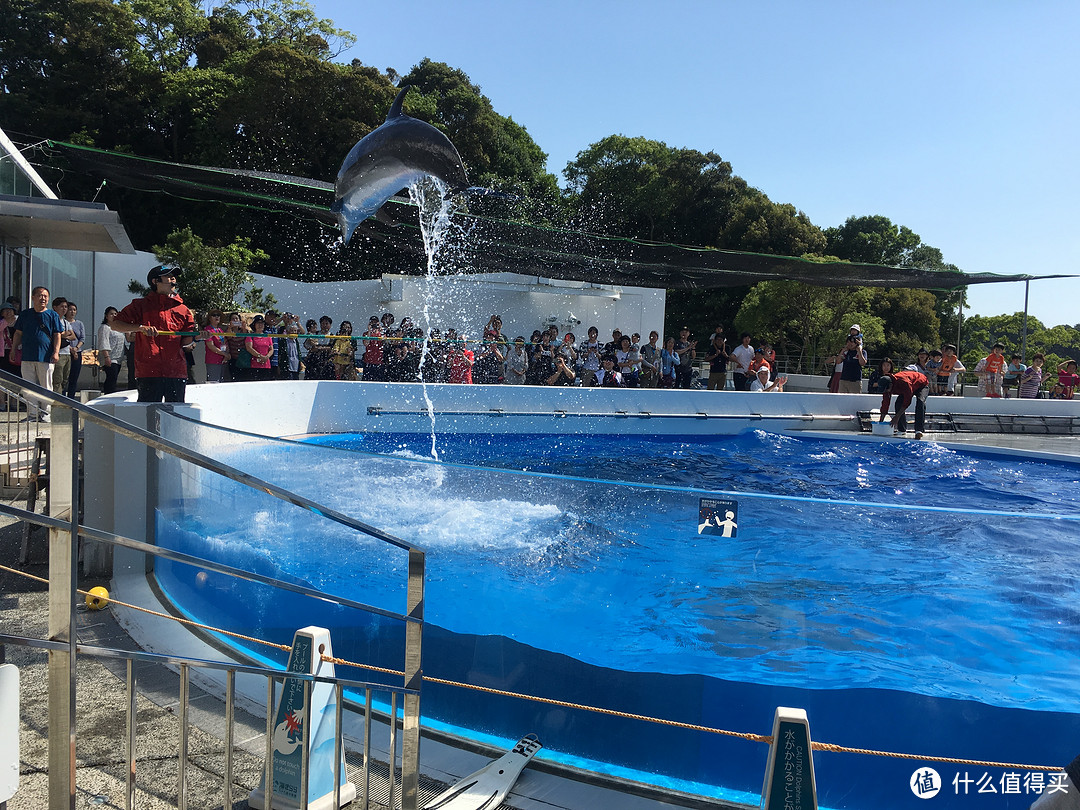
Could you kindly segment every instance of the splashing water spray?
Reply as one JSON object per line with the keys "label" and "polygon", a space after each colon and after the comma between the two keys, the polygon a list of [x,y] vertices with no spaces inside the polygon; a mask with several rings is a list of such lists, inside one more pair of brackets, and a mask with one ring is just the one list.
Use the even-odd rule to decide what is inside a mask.
{"label": "splashing water spray", "polygon": [[426,257],[426,281],[422,312],[424,327],[424,334],[417,376],[422,388],[431,427],[431,455],[433,459],[440,460],[437,450],[434,407],[429,395],[424,370],[429,364],[434,365],[434,357],[430,354],[431,306],[434,295],[434,281],[440,271],[439,254],[451,229],[451,208],[447,186],[436,178],[430,176],[409,186],[410,199],[419,207],[420,225]]}

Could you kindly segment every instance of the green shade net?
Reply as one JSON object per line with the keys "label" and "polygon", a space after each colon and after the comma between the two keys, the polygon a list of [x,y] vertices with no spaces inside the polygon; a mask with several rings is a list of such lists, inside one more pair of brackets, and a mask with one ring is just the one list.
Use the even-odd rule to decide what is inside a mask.
{"label": "green shade net", "polygon": [[[453,214],[459,237],[453,247],[453,267],[456,272],[480,273],[509,272],[590,283],[672,289],[700,289],[739,286],[770,280],[794,280],[817,286],[857,286],[953,289],[973,284],[1022,281],[1071,276],[947,272],[918,268],[832,261],[824,262],[792,257],[606,236],[485,216],[474,211]],[[51,141],[51,160],[62,159],[70,169],[131,189],[168,194],[187,199],[213,201],[300,218],[336,227],[336,216],[329,210],[335,193],[333,183],[273,173],[182,164]],[[367,251],[381,273],[421,274],[426,261],[415,205],[394,197],[384,207],[382,222],[372,218],[360,224],[346,252]],[[483,209],[483,198],[471,207]]]}

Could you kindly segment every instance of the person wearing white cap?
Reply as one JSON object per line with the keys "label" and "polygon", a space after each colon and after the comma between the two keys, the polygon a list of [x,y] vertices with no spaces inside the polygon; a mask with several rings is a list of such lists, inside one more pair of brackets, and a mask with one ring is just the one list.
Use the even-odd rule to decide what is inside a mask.
{"label": "person wearing white cap", "polygon": [[758,369],[756,378],[750,385],[749,391],[754,392],[781,392],[788,379],[786,376],[777,378],[770,383],[769,378],[770,370],[768,366],[763,366]]}

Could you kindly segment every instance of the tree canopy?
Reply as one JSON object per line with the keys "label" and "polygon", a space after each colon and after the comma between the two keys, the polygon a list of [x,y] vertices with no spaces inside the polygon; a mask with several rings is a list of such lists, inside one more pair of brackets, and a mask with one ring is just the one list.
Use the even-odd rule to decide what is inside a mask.
{"label": "tree canopy", "polygon": [[[307,0],[224,0],[212,9],[191,0],[8,0],[0,5],[0,120],[7,131],[31,141],[47,138],[176,162],[289,174],[330,181],[351,145],[381,124],[400,83],[415,87],[405,100],[405,111],[443,130],[460,151],[472,183],[507,192],[472,204],[481,214],[543,225],[557,224],[605,235],[770,254],[957,271],[909,228],[880,215],[852,216],[840,226],[821,229],[793,204],[775,201],[737,175],[721,154],[615,133],[584,148],[564,169],[565,189],[546,168],[547,156],[521,124],[497,112],[478,84],[458,68],[426,58],[405,73],[336,60],[356,37],[317,15]],[[717,324],[754,331],[808,360],[844,334],[846,321],[861,323],[876,353],[905,354],[955,335],[963,292],[822,290],[791,282],[767,282],[754,288],[669,292],[669,329],[685,324],[705,335]],[[180,223],[205,244],[228,245],[247,239],[260,271],[305,281],[378,275],[390,244],[340,247],[325,225],[259,209],[155,196],[78,175],[56,165],[50,178],[70,198],[98,196],[120,213],[136,246],[163,245]]]}

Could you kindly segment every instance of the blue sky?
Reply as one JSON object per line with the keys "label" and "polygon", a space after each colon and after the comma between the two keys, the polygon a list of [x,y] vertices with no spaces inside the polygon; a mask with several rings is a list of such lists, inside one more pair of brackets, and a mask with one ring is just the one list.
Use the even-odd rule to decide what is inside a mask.
{"label": "blue sky", "polygon": [[[1077,135],[1080,129],[1080,2],[766,2],[592,1],[398,0],[392,3],[313,0],[316,12],[357,35],[358,43],[342,57],[404,74],[425,56],[464,70],[491,100],[496,110],[522,124],[545,152],[556,176],[584,148],[611,133],[648,137],[675,146],[718,152],[742,177],[778,202],[793,203],[821,227],[838,225],[851,215],[881,214],[910,228],[966,272],[1080,274]],[[1048,324],[1080,324],[1080,279],[1032,282],[1029,312]],[[1023,283],[970,287],[971,311],[989,315],[1023,310]]]}

